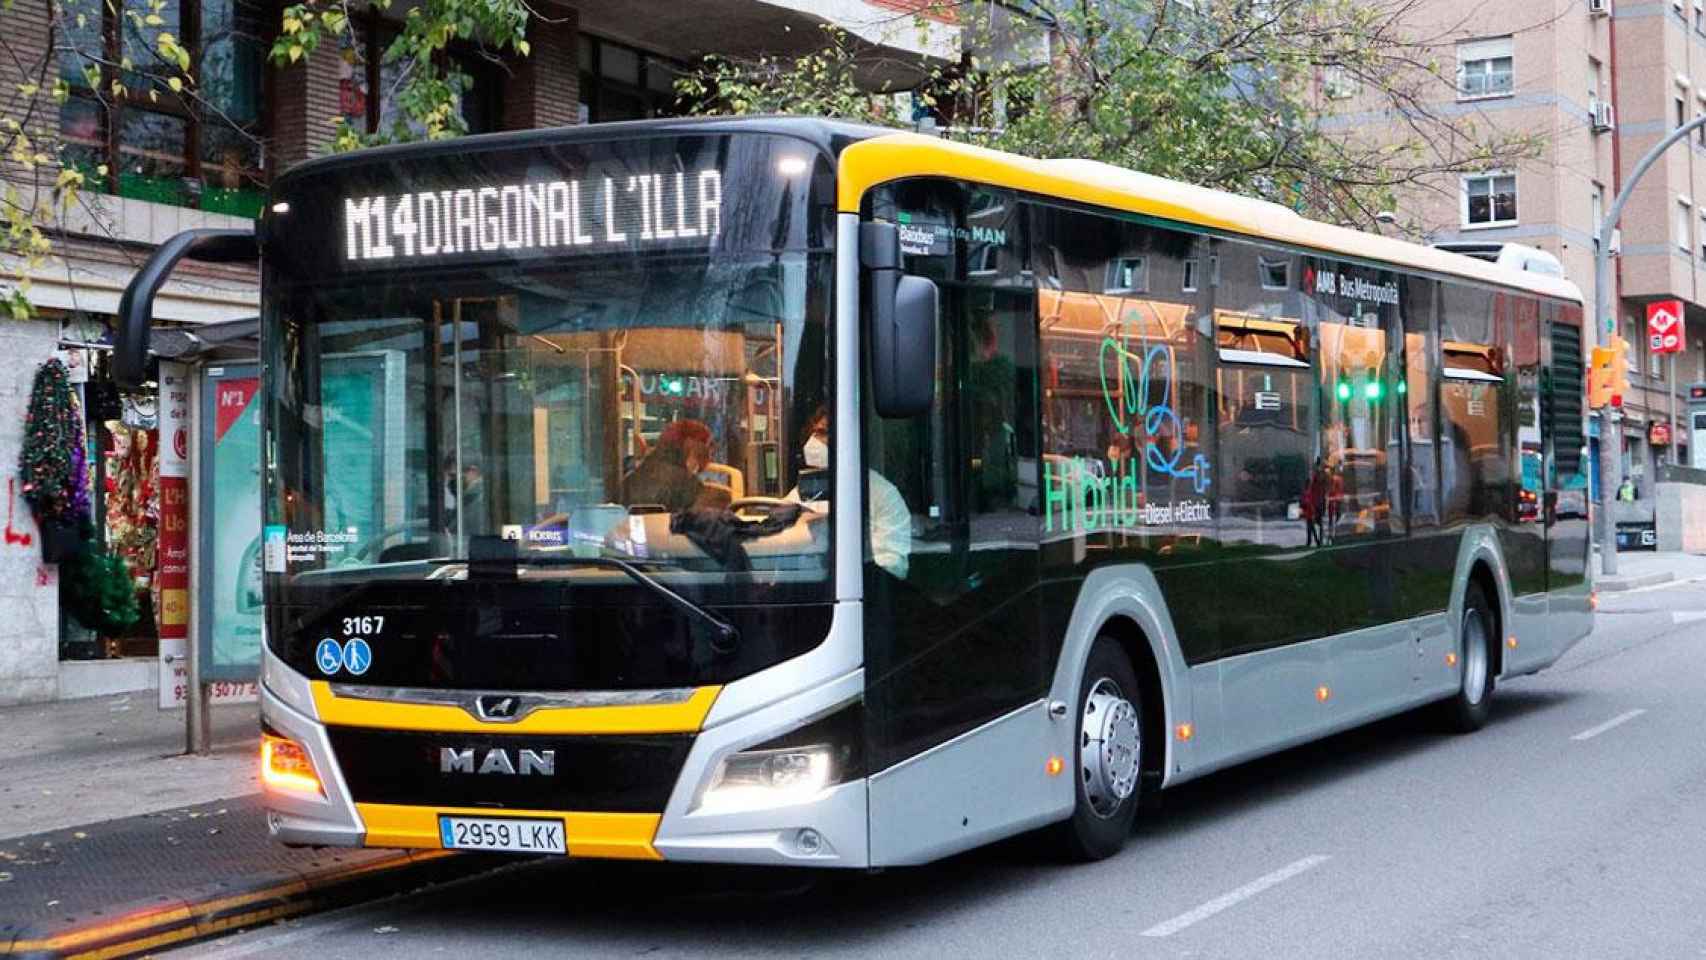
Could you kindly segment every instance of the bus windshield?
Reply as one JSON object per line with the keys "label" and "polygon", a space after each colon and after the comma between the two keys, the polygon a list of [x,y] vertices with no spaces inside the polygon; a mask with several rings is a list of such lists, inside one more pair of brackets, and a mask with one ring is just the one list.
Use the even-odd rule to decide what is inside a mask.
{"label": "bus windshield", "polygon": [[[315,588],[459,581],[495,574],[503,579],[633,587],[630,580],[584,558],[614,558],[712,603],[751,601],[759,588],[790,584],[791,599],[826,594],[830,561],[827,460],[806,456],[807,434],[826,402],[830,253],[789,227],[807,192],[732,199],[754,167],[774,171],[774,149],[745,164],[724,148],[698,163],[644,144],[578,158],[555,183],[570,183],[577,201],[554,244],[544,202],[531,220],[525,198],[542,176],[484,169],[481,183],[521,182],[514,207],[492,186],[492,237],[516,239],[517,257],[480,249],[477,222],[467,232],[465,252],[438,265],[368,265],[377,249],[390,258],[426,260],[427,219],[441,192],[362,189],[375,196],[346,204],[350,263],[313,270],[316,254],[268,256],[265,308],[272,405],[266,570],[274,601],[316,604]],[[624,181],[652,180],[638,210],[620,208]],[[448,214],[432,247],[449,248],[456,221]],[[667,222],[687,237],[647,243]],[[627,173],[643,166],[677,170],[654,177]],[[452,191],[442,191],[445,211],[458,210]],[[465,211],[480,216],[479,189]]]}

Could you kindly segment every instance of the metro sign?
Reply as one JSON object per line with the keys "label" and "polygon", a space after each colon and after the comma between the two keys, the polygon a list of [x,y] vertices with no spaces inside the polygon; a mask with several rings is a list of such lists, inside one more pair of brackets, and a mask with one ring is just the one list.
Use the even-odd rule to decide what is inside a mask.
{"label": "metro sign", "polygon": [[1654,301],[1647,305],[1647,323],[1650,352],[1655,354],[1680,353],[1683,348],[1683,307],[1680,299]]}

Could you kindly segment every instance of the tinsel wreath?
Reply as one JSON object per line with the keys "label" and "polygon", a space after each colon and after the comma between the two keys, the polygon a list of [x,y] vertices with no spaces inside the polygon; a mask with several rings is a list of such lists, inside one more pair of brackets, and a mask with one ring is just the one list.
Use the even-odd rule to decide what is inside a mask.
{"label": "tinsel wreath", "polygon": [[89,494],[82,420],[65,365],[57,359],[49,359],[36,371],[25,423],[19,470],[23,496],[31,507],[41,532],[44,559],[53,562],[75,555],[81,548],[85,524],[89,514]]}

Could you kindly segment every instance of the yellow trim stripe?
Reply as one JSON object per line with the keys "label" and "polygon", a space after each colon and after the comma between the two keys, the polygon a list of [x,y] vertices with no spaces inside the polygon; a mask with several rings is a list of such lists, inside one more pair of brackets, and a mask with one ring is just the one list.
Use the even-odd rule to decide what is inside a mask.
{"label": "yellow trim stripe", "polygon": [[421,849],[442,849],[439,830],[439,815],[557,819],[563,822],[567,847],[570,856],[620,859],[663,860],[652,843],[661,820],[661,814],[560,812],[483,808],[437,807],[388,804],[356,803],[357,811],[366,828],[366,845],[374,847],[397,847]]}
{"label": "yellow trim stripe", "polygon": [[484,722],[460,707],[448,705],[397,703],[336,696],[327,681],[311,681],[312,694],[320,722],[333,725],[439,732],[542,734],[637,734],[698,732],[722,688],[718,686],[699,687],[688,700],[672,704],[540,708],[513,723]]}
{"label": "yellow trim stripe", "polygon": [[907,177],[947,177],[1038,194],[1360,259],[1380,261],[1510,287],[1581,303],[1581,293],[1573,284],[1559,278],[1498,268],[1490,263],[1404,241],[1308,220],[1279,205],[1106,165],[1072,160],[1039,160],[911,133],[893,133],[855,142],[841,152],[837,186],[839,211],[858,214],[866,192],[877,185]]}

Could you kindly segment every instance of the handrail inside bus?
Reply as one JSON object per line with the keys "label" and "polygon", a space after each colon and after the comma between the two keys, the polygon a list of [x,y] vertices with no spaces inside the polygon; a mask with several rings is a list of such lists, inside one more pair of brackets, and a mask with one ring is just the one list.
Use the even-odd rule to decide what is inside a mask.
{"label": "handrail inside bus", "polygon": [[255,231],[252,226],[246,229],[225,229],[203,228],[181,232],[164,242],[151,253],[126,288],[119,303],[117,341],[113,354],[113,376],[121,386],[134,389],[141,386],[147,379],[148,354],[155,297],[179,261],[188,257],[208,262],[225,263],[258,262],[259,250]]}

